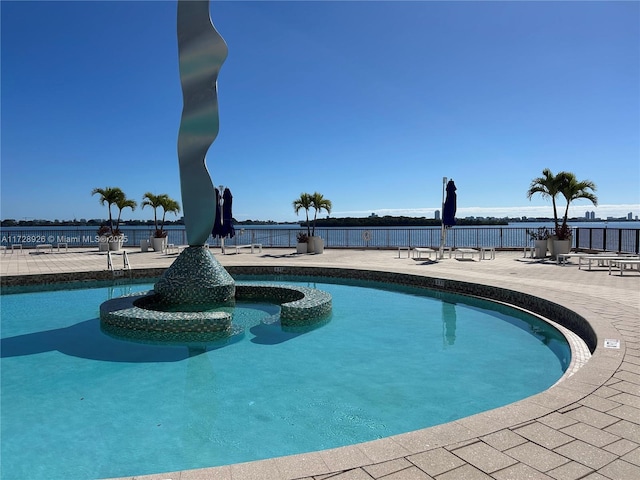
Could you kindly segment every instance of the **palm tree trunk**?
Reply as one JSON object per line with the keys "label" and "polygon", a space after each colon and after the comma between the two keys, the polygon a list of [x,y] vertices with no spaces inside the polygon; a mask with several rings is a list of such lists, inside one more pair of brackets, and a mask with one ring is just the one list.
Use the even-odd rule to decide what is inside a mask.
{"label": "palm tree trunk", "polygon": [[111,232],[113,232],[114,229],[113,224],[111,209],[110,210],[111,205],[110,204],[108,208],[109,214],[109,220]]}
{"label": "palm tree trunk", "polygon": [[567,223],[569,206],[570,201],[567,201],[567,203],[565,211],[563,218],[563,222],[562,226],[565,227]]}

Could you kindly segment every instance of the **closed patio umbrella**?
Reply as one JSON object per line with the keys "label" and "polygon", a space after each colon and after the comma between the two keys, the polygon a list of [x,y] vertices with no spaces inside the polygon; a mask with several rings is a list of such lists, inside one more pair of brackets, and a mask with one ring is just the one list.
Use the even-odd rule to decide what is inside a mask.
{"label": "closed patio umbrella", "polygon": [[457,205],[457,200],[456,189],[457,189],[453,180],[449,180],[446,187],[446,198],[443,209],[443,213],[442,222],[445,227],[453,227],[456,223],[455,217]]}
{"label": "closed patio umbrella", "polygon": [[235,237],[235,230],[233,226],[232,204],[233,200],[232,194],[228,188],[225,188],[223,193],[222,220],[222,226],[223,236],[231,238]]}
{"label": "closed patio umbrella", "polygon": [[220,238],[224,236],[223,234],[222,215],[222,210],[220,200],[220,194],[218,190],[219,189],[215,189],[216,205],[216,215],[212,231],[212,236],[215,238]]}
{"label": "closed patio umbrella", "polygon": [[[442,215],[441,238],[439,253],[439,259],[443,258],[444,247],[446,242],[446,229],[453,227],[456,223],[455,217],[457,206],[456,186],[453,180],[449,180],[447,184],[447,178],[443,176],[443,200]],[[446,184],[446,200],[445,197],[445,182]]]}

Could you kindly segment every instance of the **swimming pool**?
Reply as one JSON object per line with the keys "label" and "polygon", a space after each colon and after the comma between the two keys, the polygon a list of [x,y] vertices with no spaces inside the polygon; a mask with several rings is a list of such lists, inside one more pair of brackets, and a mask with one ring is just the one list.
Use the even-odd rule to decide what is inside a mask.
{"label": "swimming pool", "polygon": [[282,329],[276,320],[277,307],[247,304],[239,309],[238,321],[246,326],[243,334],[210,347],[206,353],[181,347],[144,345],[113,339],[99,332],[98,306],[109,297],[150,289],[152,284],[78,290],[64,290],[2,296],[2,478],[79,479],[122,476],[213,466],[335,447],[392,435],[449,421],[519,400],[552,386],[568,366],[571,352],[560,332],[539,319],[488,301],[433,291],[363,282],[310,279],[295,284],[319,287],[333,296],[333,315],[319,324],[305,329]]}

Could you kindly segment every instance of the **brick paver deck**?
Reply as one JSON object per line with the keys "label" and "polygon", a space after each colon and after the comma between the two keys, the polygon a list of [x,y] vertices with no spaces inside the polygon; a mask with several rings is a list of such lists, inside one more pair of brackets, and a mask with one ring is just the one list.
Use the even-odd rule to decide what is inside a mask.
{"label": "brick paver deck", "polygon": [[[251,480],[255,479],[276,480],[406,480],[541,479],[640,480],[640,274],[635,270],[623,275],[609,275],[608,269],[578,270],[576,263],[563,266],[522,257],[522,252],[497,252],[495,260],[467,261],[448,259],[435,263],[425,259],[398,258],[397,252],[388,250],[327,250],[321,255],[294,255],[290,249],[266,249],[260,254],[215,255],[224,266],[245,265],[339,267],[405,273],[484,284],[528,293],[565,306],[586,318],[597,334],[597,348],[585,366],[547,391],[507,406],[442,425],[365,443],[334,449],[235,465],[134,477],[138,480]],[[106,270],[106,256],[96,251],[71,249],[67,252],[39,253],[29,251],[0,254],[0,274],[3,280],[15,275],[55,274]],[[176,256],[129,249],[131,268],[166,268]],[[605,339],[620,340],[620,349],[604,348]]]}

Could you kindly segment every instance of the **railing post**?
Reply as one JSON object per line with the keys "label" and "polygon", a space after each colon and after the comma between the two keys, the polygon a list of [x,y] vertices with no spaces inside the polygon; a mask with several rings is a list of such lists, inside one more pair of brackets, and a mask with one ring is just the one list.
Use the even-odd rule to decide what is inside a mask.
{"label": "railing post", "polygon": [[620,228],[618,230],[618,247],[616,251],[618,252],[622,252],[622,234],[623,230],[624,229]]}

